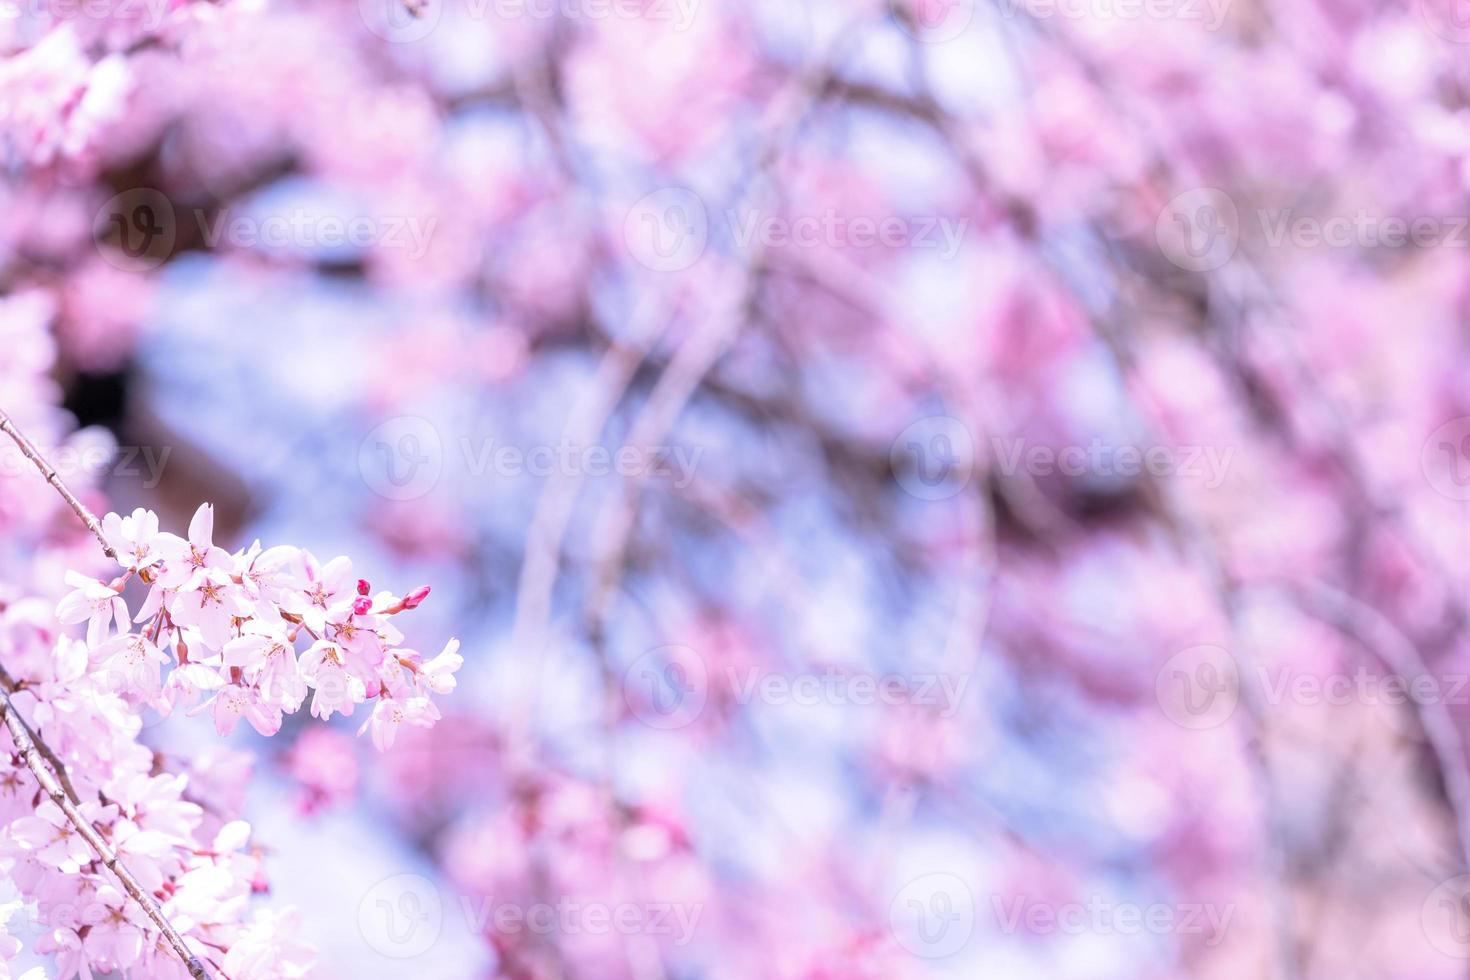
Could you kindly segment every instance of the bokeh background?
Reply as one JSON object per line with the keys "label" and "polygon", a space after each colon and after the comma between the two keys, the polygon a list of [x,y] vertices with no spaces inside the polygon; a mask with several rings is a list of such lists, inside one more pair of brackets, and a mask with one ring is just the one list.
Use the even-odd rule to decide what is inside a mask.
{"label": "bokeh background", "polygon": [[222,775],[244,751],[258,753],[246,811],[272,850],[269,902],[299,906],[324,977],[699,978],[1446,978],[1470,975],[1470,655],[1466,502],[1470,497],[1470,8],[1460,0],[800,0],[223,0],[15,0],[0,11],[0,404],[68,455],[58,468],[116,511],[148,505],[179,529],[200,500],[215,501],[221,544],[290,543],[353,559],[377,588],[434,587],[409,636],[428,650],[457,633],[467,661],[443,722],[379,755],[353,728],[297,718],[270,741],[171,718],[147,738],[217,752]]}

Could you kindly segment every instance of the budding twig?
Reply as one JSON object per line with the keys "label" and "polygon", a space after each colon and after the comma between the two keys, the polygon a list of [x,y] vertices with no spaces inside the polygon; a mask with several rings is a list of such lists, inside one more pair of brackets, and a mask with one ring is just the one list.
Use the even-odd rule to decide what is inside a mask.
{"label": "budding twig", "polygon": [[0,429],[14,441],[24,456],[32,462],[48,483],[52,485],[72,510],[97,539],[105,555],[116,561],[118,557],[116,551],[108,542],[103,534],[100,521],[68,488],[51,465],[34,445],[14,424],[8,415],[0,408]]}
{"label": "budding twig", "polygon": [[[21,756],[39,784],[132,898],[137,902],[196,980],[209,980],[210,975],[201,961],[187,947],[182,937],[168,921],[154,897],[145,891],[98,831],[79,810],[79,799],[60,758],[41,738],[29,729],[12,702],[9,694],[17,687],[9,675],[0,668],[0,714]],[[4,411],[0,409],[0,430],[10,437],[98,540],[105,554],[116,562],[118,555],[102,533],[101,524],[97,517],[76,498],[42,454],[16,426]]]}

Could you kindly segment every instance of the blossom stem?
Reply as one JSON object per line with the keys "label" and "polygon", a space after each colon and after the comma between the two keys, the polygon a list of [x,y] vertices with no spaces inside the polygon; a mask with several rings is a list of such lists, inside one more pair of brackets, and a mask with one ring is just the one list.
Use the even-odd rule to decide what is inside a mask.
{"label": "blossom stem", "polygon": [[[190,952],[183,939],[167,920],[155,899],[146,892],[79,808],[43,760],[39,738],[33,735],[15,707],[8,692],[0,689],[0,713],[20,754],[42,788],[97,854],[102,864],[110,870],[126,891],[143,909],[196,980],[209,980],[210,975],[200,960]],[[48,749],[46,754],[55,759]]]}
{"label": "blossom stem", "polygon": [[72,510],[97,539],[106,555],[115,561],[119,560],[116,551],[107,541],[98,518],[73,494],[51,465],[32,442],[14,424],[10,417],[0,408],[0,429],[15,442],[23,455],[32,462],[48,483],[52,485]]}

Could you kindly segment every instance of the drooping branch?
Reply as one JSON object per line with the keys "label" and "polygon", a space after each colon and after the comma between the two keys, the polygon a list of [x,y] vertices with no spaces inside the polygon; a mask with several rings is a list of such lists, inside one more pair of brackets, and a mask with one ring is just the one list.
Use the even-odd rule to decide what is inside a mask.
{"label": "drooping branch", "polygon": [[[159,930],[196,980],[208,980],[210,975],[204,965],[187,947],[182,937],[168,921],[159,905],[121,861],[103,837],[79,809],[79,799],[60,758],[40,737],[31,731],[15,707],[9,694],[17,687],[8,674],[0,670],[0,713],[21,757],[44,790],[123,887]],[[5,432],[55,489],[98,540],[105,554],[117,561],[116,553],[103,534],[100,521],[67,487],[55,470],[34,445],[14,424],[8,415],[0,408],[0,431]]]}
{"label": "drooping branch", "polygon": [[[69,798],[75,803],[80,803],[80,798],[71,782],[64,764],[52,749],[38,736],[32,733],[33,740],[38,750],[51,767]],[[18,690],[19,686],[7,670],[0,666],[0,690],[9,695]]]}
{"label": "drooping branch", "polygon": [[210,975],[200,960],[190,952],[183,939],[168,921],[155,899],[147,893],[79,808],[44,761],[39,739],[30,730],[15,707],[8,692],[0,690],[0,714],[22,758],[42,788],[97,855],[102,864],[110,870],[125,890],[143,909],[196,980],[208,980]]}
{"label": "drooping branch", "polygon": [[31,461],[42,475],[57,491],[63,499],[98,541],[104,554],[117,561],[117,553],[104,536],[100,521],[69,489],[59,475],[37,448],[14,424],[4,410],[0,408],[0,429],[14,441],[24,456]]}

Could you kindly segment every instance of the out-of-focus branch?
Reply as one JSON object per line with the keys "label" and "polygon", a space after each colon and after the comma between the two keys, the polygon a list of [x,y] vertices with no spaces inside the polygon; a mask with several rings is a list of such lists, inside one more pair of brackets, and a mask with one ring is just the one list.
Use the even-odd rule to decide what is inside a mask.
{"label": "out-of-focus branch", "polygon": [[[1382,661],[1389,670],[1407,681],[1428,674],[1428,668],[1412,640],[1374,606],[1327,584],[1318,582],[1288,590],[1298,607],[1332,626]],[[1411,705],[1438,767],[1452,821],[1456,831],[1463,868],[1470,869],[1470,775],[1463,742],[1445,704],[1435,699],[1411,698],[1406,699]]]}

